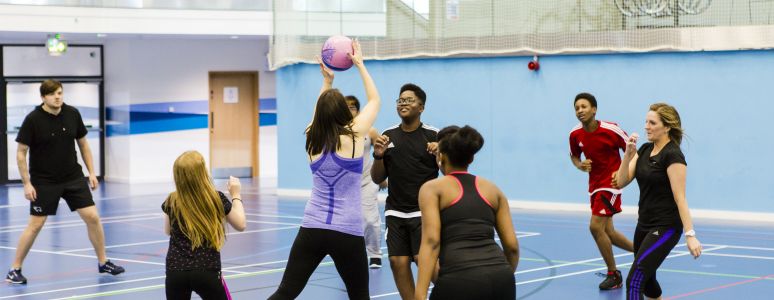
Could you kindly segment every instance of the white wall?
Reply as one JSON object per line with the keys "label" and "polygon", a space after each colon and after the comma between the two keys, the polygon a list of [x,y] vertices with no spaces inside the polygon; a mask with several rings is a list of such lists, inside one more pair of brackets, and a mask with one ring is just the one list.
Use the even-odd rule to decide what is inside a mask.
{"label": "white wall", "polygon": [[179,34],[202,35],[241,35],[264,36],[272,34],[272,11],[203,10],[151,9],[70,7],[45,6],[31,5],[0,5],[0,27],[4,31],[37,32],[96,33],[139,34]]}
{"label": "white wall", "polygon": [[[208,100],[208,71],[260,71],[260,98],[274,97],[274,72],[266,72],[268,40],[196,39],[157,39],[108,40],[105,44],[105,88],[106,106],[113,107],[149,103]],[[167,181],[172,180],[171,167],[175,158],[184,151],[193,149],[201,152],[205,157],[209,157],[209,138],[207,129],[196,129],[179,131],[111,136],[106,141],[106,179],[133,183]],[[276,143],[276,136],[261,136],[261,149]],[[261,161],[276,161],[276,150],[261,152]],[[264,158],[264,154],[275,156]],[[267,171],[264,175],[272,175]]]}

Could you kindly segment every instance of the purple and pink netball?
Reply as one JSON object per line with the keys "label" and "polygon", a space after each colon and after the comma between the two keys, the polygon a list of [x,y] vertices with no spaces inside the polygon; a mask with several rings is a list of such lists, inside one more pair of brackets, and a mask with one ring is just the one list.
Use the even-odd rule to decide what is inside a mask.
{"label": "purple and pink netball", "polygon": [[344,71],[350,68],[353,64],[352,60],[349,58],[348,54],[354,54],[354,52],[351,39],[345,36],[331,36],[324,44],[322,48],[321,55],[322,60],[325,65],[332,70],[337,71]]}

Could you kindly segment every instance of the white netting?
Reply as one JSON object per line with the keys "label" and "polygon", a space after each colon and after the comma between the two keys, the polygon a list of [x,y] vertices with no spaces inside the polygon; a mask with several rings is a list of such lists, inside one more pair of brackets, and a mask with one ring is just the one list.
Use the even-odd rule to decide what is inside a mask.
{"label": "white netting", "polygon": [[774,0],[275,0],[273,5],[274,15],[274,32],[269,58],[272,69],[298,62],[313,62],[327,36],[340,34],[359,38],[367,59],[384,59],[449,56],[553,54],[569,53],[635,52],[677,50],[684,51],[753,49],[774,48]]}

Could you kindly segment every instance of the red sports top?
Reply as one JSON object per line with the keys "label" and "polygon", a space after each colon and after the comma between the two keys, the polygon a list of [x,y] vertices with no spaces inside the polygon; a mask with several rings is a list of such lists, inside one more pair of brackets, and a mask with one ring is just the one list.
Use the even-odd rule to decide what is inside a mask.
{"label": "red sports top", "polygon": [[589,132],[585,131],[580,123],[574,127],[570,133],[569,142],[571,155],[580,158],[582,152],[586,159],[592,160],[592,167],[589,177],[589,193],[592,194],[601,190],[606,190],[618,194],[622,191],[612,188],[611,179],[612,173],[618,171],[621,161],[619,150],[625,151],[626,144],[628,137],[626,133],[615,123],[603,121],[597,121],[599,125],[597,129],[593,132]]}

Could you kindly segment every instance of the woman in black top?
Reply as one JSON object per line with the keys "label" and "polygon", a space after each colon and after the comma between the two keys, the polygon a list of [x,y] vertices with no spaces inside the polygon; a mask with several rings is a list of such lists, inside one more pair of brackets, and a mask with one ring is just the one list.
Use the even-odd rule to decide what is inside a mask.
{"label": "woman in black top", "polygon": [[[419,203],[422,221],[422,237],[418,262],[418,279],[414,299],[425,300],[437,261],[440,266],[440,271],[430,299],[515,299],[515,280],[513,275],[519,259],[519,250],[506,197],[494,183],[466,172],[476,153],[483,147],[483,137],[474,129],[468,126],[462,128],[451,126],[438,132],[439,148],[437,159],[440,169],[446,176],[429,181],[422,186],[419,192]],[[494,240],[495,229],[504,248],[500,248]]]}
{"label": "woman in black top", "polygon": [[646,116],[645,128],[649,143],[645,143],[636,153],[637,133],[630,136],[621,166],[614,179],[614,185],[623,188],[636,178],[640,190],[639,217],[634,239],[634,248],[635,258],[627,278],[627,299],[642,299],[643,294],[646,298],[660,299],[662,292],[656,277],[656,271],[678,242],[684,229],[688,251],[697,259],[701,253],[702,248],[694,230],[685,194],[687,162],[680,148],[683,132],[679,115],[675,108],[665,103],[652,104]]}
{"label": "woman in black top", "polygon": [[247,227],[240,194],[241,186],[237,178],[231,177],[227,185],[233,200],[231,201],[221,192],[215,190],[201,153],[194,151],[187,151],[177,158],[173,167],[176,190],[170,194],[162,206],[165,216],[165,232],[171,236],[166,259],[166,275],[165,286],[167,299],[190,299],[192,292],[196,292],[203,300],[215,299],[222,300],[231,299],[221,275],[221,263],[220,250],[225,241],[225,223],[228,222],[235,230],[242,231]]}

